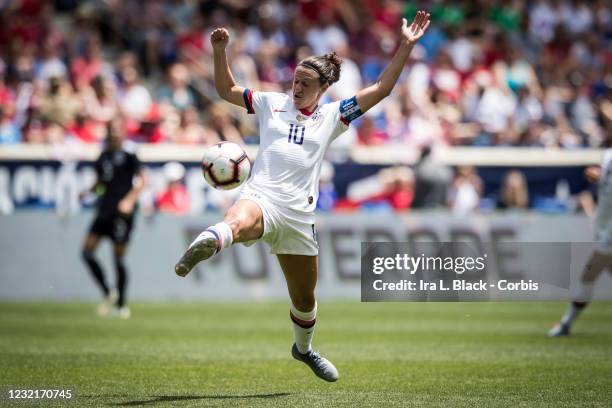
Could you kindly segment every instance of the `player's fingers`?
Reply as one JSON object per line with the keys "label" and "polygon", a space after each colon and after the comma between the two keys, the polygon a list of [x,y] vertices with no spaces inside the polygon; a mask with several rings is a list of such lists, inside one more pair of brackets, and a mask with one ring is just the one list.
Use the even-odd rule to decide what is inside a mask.
{"label": "player's fingers", "polygon": [[427,30],[428,26],[429,27],[431,20],[427,19],[423,27],[422,26],[423,31]]}
{"label": "player's fingers", "polygon": [[429,25],[430,21],[430,14],[428,13],[424,15],[424,17],[422,25],[423,29],[424,29]]}
{"label": "player's fingers", "polygon": [[422,13],[421,26],[423,26],[426,22],[428,18],[428,13],[427,13],[423,11]]}
{"label": "player's fingers", "polygon": [[402,29],[407,28],[407,22],[406,18],[402,18]]}
{"label": "player's fingers", "polygon": [[415,22],[417,26],[420,26],[422,20],[423,14],[423,12],[422,11],[418,11],[415,17]]}

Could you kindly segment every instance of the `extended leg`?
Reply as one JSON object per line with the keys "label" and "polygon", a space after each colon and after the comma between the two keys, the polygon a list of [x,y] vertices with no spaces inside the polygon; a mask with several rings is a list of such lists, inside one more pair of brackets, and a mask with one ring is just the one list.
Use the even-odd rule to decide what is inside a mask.
{"label": "extended leg", "polygon": [[612,264],[612,255],[595,250],[585,266],[581,279],[580,286],[576,295],[563,316],[559,324],[555,325],[549,332],[549,336],[553,337],[566,336],[570,334],[571,326],[591,300],[593,287],[595,281],[604,269]]}
{"label": "extended leg", "polygon": [[338,380],[339,374],[333,364],[313,350],[311,345],[315,327],[317,307],[315,296],[315,289],[318,272],[318,256],[292,255],[277,255],[278,259],[286,279],[289,293],[292,303],[290,310],[290,315],[293,325],[295,342],[292,348],[292,354],[294,358],[307,364],[316,375],[325,380],[332,382]]}
{"label": "extended leg", "polygon": [[250,200],[240,200],[229,209],[223,221],[212,226],[203,231],[192,243],[175,266],[175,270],[176,274],[183,277],[187,275],[197,263],[207,259],[220,252],[234,243],[244,242],[257,239],[261,237],[264,230],[263,225],[263,215],[259,205]]}

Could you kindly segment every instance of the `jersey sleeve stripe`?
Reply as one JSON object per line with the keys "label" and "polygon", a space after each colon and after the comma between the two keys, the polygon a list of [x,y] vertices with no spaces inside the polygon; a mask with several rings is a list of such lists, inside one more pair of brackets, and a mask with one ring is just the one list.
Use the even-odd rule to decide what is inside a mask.
{"label": "jersey sleeve stripe", "polygon": [[341,122],[347,126],[349,126],[349,122],[343,117],[341,116],[340,118]]}
{"label": "jersey sleeve stripe", "polygon": [[252,101],[252,92],[249,88],[245,88],[243,95],[245,105],[248,114],[254,114],[255,112],[253,108]]}

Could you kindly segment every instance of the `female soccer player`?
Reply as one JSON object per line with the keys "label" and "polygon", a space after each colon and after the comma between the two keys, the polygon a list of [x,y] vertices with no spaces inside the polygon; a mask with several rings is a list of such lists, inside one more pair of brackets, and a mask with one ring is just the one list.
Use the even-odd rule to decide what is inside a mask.
{"label": "female soccer player", "polygon": [[214,79],[217,92],[226,101],[246,109],[248,113],[257,115],[260,129],[260,149],[250,177],[243,189],[239,200],[228,211],[223,221],[203,231],[193,242],[175,266],[175,272],[180,276],[186,276],[195,265],[235,243],[250,243],[261,238],[270,245],[272,254],[276,254],[285,276],[291,301],[290,317],[293,322],[295,341],[292,348],[292,357],[307,364],[317,376],[327,381],[337,381],[338,372],[331,362],[321,356],[311,348],[317,309],[315,297],[318,253],[314,223],[314,212],[318,195],[318,185],[322,159],[330,143],[347,129],[350,122],[357,118],[390,94],[417,40],[424,34],[430,23],[429,14],[419,10],[410,26],[403,18],[399,48],[376,83],[358,92],[354,97],[336,102],[320,105],[319,100],[329,87],[339,79],[341,61],[335,53],[306,58],[295,68],[292,95],[269,92],[254,92],[235,84],[225,53],[230,33],[224,28],[217,28],[211,34],[214,57]]}

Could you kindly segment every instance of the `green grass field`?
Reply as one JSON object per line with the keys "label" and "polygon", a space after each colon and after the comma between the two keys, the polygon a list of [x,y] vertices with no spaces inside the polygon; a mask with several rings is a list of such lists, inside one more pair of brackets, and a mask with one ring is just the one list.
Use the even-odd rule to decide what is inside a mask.
{"label": "green grass field", "polygon": [[29,388],[70,387],[76,390],[76,398],[69,406],[344,406],[349,407],[372,406],[506,406],[511,407],[610,406],[612,399],[612,303],[594,303],[576,324],[572,338],[549,339],[544,335],[566,307],[560,303],[414,303],[392,304],[320,303],[315,346],[336,364],[342,378],[336,383],[326,383],[316,378],[306,366],[293,360],[289,353],[293,338],[286,303],[245,304],[134,304],[132,320],[96,318],[93,304],[48,304],[0,303],[0,387],[4,390],[0,405],[17,406],[6,399],[7,385]]}

